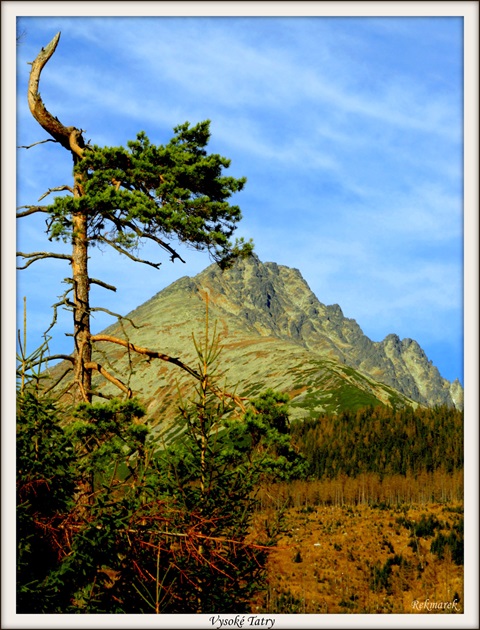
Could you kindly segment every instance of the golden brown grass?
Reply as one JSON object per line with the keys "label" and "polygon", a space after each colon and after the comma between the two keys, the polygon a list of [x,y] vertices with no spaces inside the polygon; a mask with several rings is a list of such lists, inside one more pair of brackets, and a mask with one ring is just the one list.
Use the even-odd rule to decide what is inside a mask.
{"label": "golden brown grass", "polygon": [[[429,550],[434,537],[415,538],[406,523],[419,522],[421,518],[436,517],[442,526],[434,532],[442,531],[446,535],[456,528],[462,518],[463,504],[414,504],[397,506],[358,504],[346,505],[323,505],[288,508],[285,518],[285,532],[269,559],[267,588],[252,604],[253,613],[313,613],[317,614],[346,613],[420,613],[419,604],[426,602],[457,602],[454,612],[463,613],[463,567],[455,564],[448,552],[442,560]],[[259,518],[273,518],[275,510],[263,512]],[[444,614],[449,611],[438,609],[434,612]]]}

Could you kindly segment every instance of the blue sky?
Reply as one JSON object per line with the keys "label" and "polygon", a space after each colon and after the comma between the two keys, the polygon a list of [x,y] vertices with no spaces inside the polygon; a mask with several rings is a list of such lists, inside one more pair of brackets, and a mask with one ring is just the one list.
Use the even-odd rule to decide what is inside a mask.
{"label": "blue sky", "polygon": [[[22,17],[18,28],[25,33],[17,50],[17,145],[30,145],[48,137],[29,114],[26,98],[29,65],[44,46],[61,30],[59,47],[42,74],[40,91],[47,108],[63,122],[86,130],[85,139],[100,145],[124,145],[142,129],[157,144],[167,143],[176,124],[211,119],[211,149],[233,160],[227,174],[247,177],[246,189],[233,198],[245,216],[236,235],[253,238],[259,259],[298,268],[322,304],[340,304],[345,316],[355,319],[368,337],[378,342],[391,333],[415,339],[447,380],[463,379],[463,22],[460,17],[108,17]],[[91,303],[125,314],[182,275],[194,275],[210,264],[208,255],[183,249],[186,264],[170,263],[165,254],[148,245],[142,256],[163,263],[159,271],[124,259],[111,250],[92,254],[91,275],[118,286],[115,294],[94,286]],[[23,296],[27,296],[29,346],[32,351],[51,321],[50,305],[64,292],[69,269],[62,261],[40,261],[16,277],[20,328]],[[17,153],[17,205],[34,204],[48,189],[71,182],[71,157],[59,146],[49,142]],[[66,251],[62,245],[46,242],[43,217],[22,218],[17,228],[17,246],[20,251]],[[69,331],[71,313],[62,314],[51,347],[53,352],[70,351]],[[111,317],[96,315],[93,326],[97,332],[112,322]]]}

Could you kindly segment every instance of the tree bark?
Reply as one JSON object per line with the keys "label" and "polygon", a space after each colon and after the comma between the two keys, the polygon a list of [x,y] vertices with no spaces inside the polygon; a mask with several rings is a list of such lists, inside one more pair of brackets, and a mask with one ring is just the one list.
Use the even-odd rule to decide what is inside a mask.
{"label": "tree bark", "polygon": [[90,403],[92,398],[91,389],[91,370],[85,368],[85,363],[90,363],[92,359],[92,351],[90,323],[90,306],[89,297],[90,285],[88,275],[88,252],[87,219],[86,213],[80,212],[73,215],[72,220],[74,233],[72,239],[72,264],[74,315],[74,345],[75,367],[75,379],[78,390],[76,398]]}

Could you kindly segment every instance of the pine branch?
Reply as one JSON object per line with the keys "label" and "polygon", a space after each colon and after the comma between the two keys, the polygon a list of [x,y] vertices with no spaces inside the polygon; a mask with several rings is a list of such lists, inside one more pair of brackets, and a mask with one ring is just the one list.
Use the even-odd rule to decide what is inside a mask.
{"label": "pine branch", "polygon": [[148,232],[142,229],[132,221],[127,221],[116,217],[112,214],[108,214],[105,218],[109,219],[116,226],[117,230],[122,231],[125,227],[129,227],[140,238],[147,238],[155,242],[171,254],[171,261],[174,262],[176,258],[185,264],[185,261],[169,244],[163,241],[155,235]]}
{"label": "pine branch", "polygon": [[169,245],[163,241],[153,234],[145,231],[140,228],[132,222],[124,222],[129,227],[141,238],[147,238],[154,241],[171,254],[171,261],[173,262],[177,259],[184,263],[186,263],[177,252]]}

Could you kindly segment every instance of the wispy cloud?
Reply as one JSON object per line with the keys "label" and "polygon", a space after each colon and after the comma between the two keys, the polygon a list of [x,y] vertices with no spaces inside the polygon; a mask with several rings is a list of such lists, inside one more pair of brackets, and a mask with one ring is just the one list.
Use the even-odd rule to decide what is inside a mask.
{"label": "wispy cloud", "polygon": [[[238,235],[254,238],[260,258],[299,268],[322,303],[339,303],[347,316],[355,318],[374,340],[393,332],[415,338],[422,345],[435,348],[434,360],[449,379],[462,374],[457,352],[454,366],[437,348],[439,339],[460,339],[463,211],[462,168],[462,30],[457,18],[438,20],[410,18],[27,18],[27,41],[18,54],[18,136],[22,145],[39,140],[43,133],[29,115],[25,95],[28,72],[26,65],[58,30],[63,32],[59,47],[42,75],[42,97],[63,122],[83,127],[94,144],[123,145],[142,129],[158,144],[168,141],[174,124],[212,119],[212,150],[232,158],[231,174],[248,178],[247,188],[235,200],[245,216]],[[205,255],[189,252],[186,266],[163,265],[159,273],[127,262],[129,271],[118,279],[118,258],[112,252],[91,254],[94,273],[119,286],[118,295],[95,294],[110,310],[126,312],[181,275],[197,273],[210,262]],[[19,155],[19,203],[33,203],[47,188],[66,182],[71,175],[71,163],[58,146],[50,144]],[[41,216],[28,225],[21,222],[18,237],[21,249],[40,248],[44,236]],[[37,286],[42,272],[30,272],[20,282],[40,311],[48,306]],[[52,285],[58,281],[58,267],[46,266],[51,271]],[[159,253],[147,248],[146,254],[157,260]]]}

